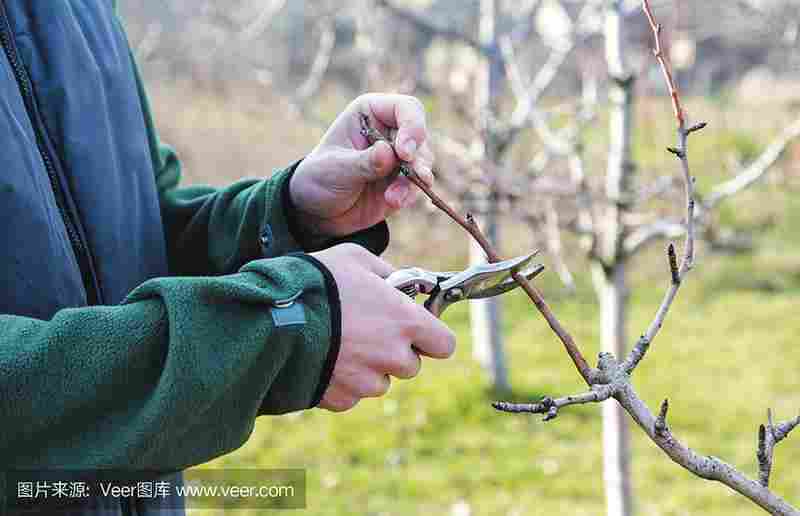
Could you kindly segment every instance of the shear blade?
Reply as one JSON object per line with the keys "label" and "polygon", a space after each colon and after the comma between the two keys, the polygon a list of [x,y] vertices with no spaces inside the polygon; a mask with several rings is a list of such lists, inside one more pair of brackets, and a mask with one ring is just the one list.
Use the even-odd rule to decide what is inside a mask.
{"label": "shear blade", "polygon": [[[473,293],[470,297],[472,299],[480,299],[496,297],[511,291],[521,286],[510,275],[505,281],[485,290]],[[522,271],[518,271],[525,279],[529,281],[535,278],[545,270],[545,266],[538,264],[534,264]]]}
{"label": "shear blade", "polygon": [[531,261],[538,251],[527,255],[506,261],[490,264],[484,264],[473,267],[456,275],[440,284],[441,291],[448,291],[454,289],[462,289],[464,298],[473,299],[479,299],[497,296],[514,289],[518,285],[511,276],[515,273],[522,273],[529,279],[533,278],[544,269],[540,266],[529,267]]}

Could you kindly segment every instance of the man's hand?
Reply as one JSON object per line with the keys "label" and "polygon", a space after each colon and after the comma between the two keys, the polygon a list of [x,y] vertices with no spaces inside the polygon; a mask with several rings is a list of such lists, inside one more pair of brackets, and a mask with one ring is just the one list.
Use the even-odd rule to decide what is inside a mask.
{"label": "man's hand", "polygon": [[319,406],[337,412],[351,409],[364,397],[380,397],[389,390],[391,376],[406,379],[416,377],[421,367],[420,354],[434,358],[448,358],[455,351],[455,335],[438,319],[408,297],[389,285],[384,279],[393,272],[392,266],[356,244],[343,244],[314,254],[332,273],[337,284],[340,296],[342,316],[341,346],[330,383]]}
{"label": "man's hand", "polygon": [[[410,163],[422,179],[430,185],[434,179],[432,173],[433,155],[428,145],[425,113],[422,104],[415,97],[387,94],[366,94],[353,101],[331,126],[319,144],[297,169],[290,183],[290,194],[299,214],[298,218],[310,233],[319,238],[341,237],[375,225],[397,210],[408,206],[415,200],[416,190],[407,178],[393,174],[399,164],[398,158]],[[396,128],[396,154],[387,142],[379,142],[371,147],[361,132],[361,114],[369,116],[373,127],[385,134]]]}

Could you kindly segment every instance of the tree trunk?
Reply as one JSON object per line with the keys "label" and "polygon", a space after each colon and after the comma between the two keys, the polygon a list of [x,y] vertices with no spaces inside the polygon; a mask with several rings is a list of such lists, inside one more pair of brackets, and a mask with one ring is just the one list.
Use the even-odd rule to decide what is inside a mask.
{"label": "tree trunk", "polygon": [[[633,514],[633,501],[630,470],[630,446],[628,420],[624,411],[616,401],[610,400],[602,403],[604,468],[604,476],[605,492],[608,516],[628,516]],[[618,357],[625,357],[627,338],[626,334],[627,304],[626,270],[624,264],[620,264],[610,270],[596,263],[593,267],[594,284],[601,309],[601,343],[603,351],[613,353]]]}
{"label": "tree trunk", "polygon": [[[606,193],[609,203],[604,215],[600,238],[599,260],[593,266],[594,280],[601,311],[602,349],[621,359],[625,356],[627,343],[625,324],[627,311],[626,296],[626,260],[623,245],[626,230],[624,223],[635,169],[632,162],[633,81],[628,71],[625,55],[626,42],[622,0],[614,0],[608,4],[605,22],[606,59],[611,80],[609,93],[610,107],[610,141],[606,182]],[[628,421],[621,406],[611,400],[603,404],[604,477],[608,516],[631,516],[633,512],[633,499],[629,468],[630,456]]]}
{"label": "tree trunk", "polygon": [[[501,304],[498,297],[471,301],[470,308],[473,350],[473,356],[487,373],[494,388],[500,391],[508,391],[510,387],[503,344],[501,322]],[[494,245],[498,239],[498,226],[495,215],[490,212],[480,222],[487,237]],[[486,263],[485,254],[478,244],[473,241],[470,248],[470,264]]]}
{"label": "tree trunk", "polygon": [[[509,390],[510,386],[503,345],[501,326],[501,303],[499,298],[471,302],[471,322],[473,341],[473,356],[486,371],[494,388],[501,391]],[[496,164],[502,159],[497,152],[496,136],[489,127],[488,120],[493,117],[496,111],[500,83],[502,79],[503,67],[498,51],[491,54],[483,56],[478,75],[476,98],[476,114],[483,138],[480,143],[486,159]],[[499,249],[498,214],[497,197],[494,189],[491,185],[478,201],[477,218],[492,245]],[[496,0],[481,0],[480,9],[480,40],[486,47],[497,48],[496,23]],[[485,255],[478,245],[470,241],[470,265],[486,262]]]}

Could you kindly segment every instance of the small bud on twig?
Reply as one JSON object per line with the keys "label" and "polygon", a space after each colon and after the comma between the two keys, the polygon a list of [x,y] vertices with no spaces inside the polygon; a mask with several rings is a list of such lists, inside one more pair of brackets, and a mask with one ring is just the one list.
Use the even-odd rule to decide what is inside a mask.
{"label": "small bud on twig", "polygon": [[678,285],[681,281],[676,252],[674,244],[670,243],[667,250],[668,257],[672,281],[673,285]]}
{"label": "small bud on twig", "polygon": [[679,158],[680,159],[684,159],[685,157],[685,153],[681,150],[673,147],[669,147],[668,146],[667,151],[673,154]]}
{"label": "small bud on twig", "polygon": [[661,405],[659,414],[654,425],[654,432],[659,436],[664,436],[668,432],[668,428],[666,423],[666,419],[669,407],[669,402],[666,398]]}
{"label": "small bud on twig", "polygon": [[687,130],[687,134],[691,134],[695,132],[701,131],[702,129],[706,128],[708,124],[705,122],[701,122],[691,127]]}

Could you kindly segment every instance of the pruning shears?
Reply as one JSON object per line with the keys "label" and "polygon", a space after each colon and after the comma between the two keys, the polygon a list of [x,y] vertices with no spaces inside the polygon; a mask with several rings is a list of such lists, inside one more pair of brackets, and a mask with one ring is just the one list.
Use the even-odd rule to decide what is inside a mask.
{"label": "pruning shears", "polygon": [[413,298],[422,293],[429,296],[424,304],[425,308],[438,318],[449,306],[459,301],[490,298],[510,292],[520,285],[511,276],[517,272],[529,281],[545,270],[543,265],[531,263],[537,252],[501,262],[477,265],[460,272],[433,272],[414,267],[396,271],[387,278],[389,284]]}

